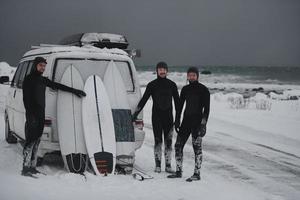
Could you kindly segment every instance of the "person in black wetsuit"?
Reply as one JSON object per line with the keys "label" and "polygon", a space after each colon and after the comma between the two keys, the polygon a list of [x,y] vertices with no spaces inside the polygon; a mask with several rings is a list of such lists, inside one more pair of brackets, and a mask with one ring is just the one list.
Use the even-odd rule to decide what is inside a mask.
{"label": "person in black wetsuit", "polygon": [[155,172],[160,173],[161,171],[162,143],[163,137],[164,135],[165,157],[165,171],[170,173],[173,172],[171,166],[172,139],[173,133],[173,118],[172,97],[174,100],[175,108],[177,111],[179,100],[179,96],[176,84],[172,81],[166,78],[168,70],[167,64],[164,62],[159,62],[156,67],[157,75],[157,79],[153,80],[147,86],[144,94],[138,105],[134,114],[133,115],[133,119],[135,120],[140,112],[142,110],[150,96],[151,96],[153,100],[152,115],[152,124],[155,142],[154,146],[155,168]]}
{"label": "person in black wetsuit", "polygon": [[43,57],[36,57],[34,61],[31,73],[27,76],[25,78],[22,85],[23,91],[23,101],[26,112],[25,135],[25,143],[23,151],[23,168],[21,174],[25,176],[32,176],[32,174],[40,173],[36,168],[36,163],[37,157],[36,155],[40,141],[40,137],[42,136],[44,127],[45,117],[45,91],[46,87],[50,87],[53,89],[58,89],[69,92],[73,93],[79,97],[86,96],[84,92],[52,81],[47,78],[42,76],[46,66],[47,62]]}
{"label": "person in black wetsuit", "polygon": [[[178,112],[176,113],[175,128],[176,132],[178,132],[177,139],[175,145],[176,171],[174,174],[168,176],[168,178],[178,178],[182,177],[183,150],[187,140],[191,133],[192,137],[192,143],[195,156],[195,163],[194,174],[186,181],[200,180],[200,170],[202,162],[202,137],[204,137],[206,133],[206,124],[209,116],[210,104],[210,94],[208,88],[202,84],[198,82],[199,73],[198,68],[192,67],[187,70],[187,77],[189,84],[183,87],[180,94],[180,100]],[[181,114],[183,107],[185,101],[186,105],[181,126],[180,121]]]}

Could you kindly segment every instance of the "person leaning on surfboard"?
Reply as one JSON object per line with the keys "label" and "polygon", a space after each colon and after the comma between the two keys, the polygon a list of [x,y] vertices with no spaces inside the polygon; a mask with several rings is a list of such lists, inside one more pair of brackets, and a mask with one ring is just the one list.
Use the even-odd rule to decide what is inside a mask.
{"label": "person leaning on surfboard", "polygon": [[36,168],[37,152],[41,137],[43,132],[45,119],[45,90],[47,86],[53,89],[57,89],[73,93],[79,97],[86,96],[84,92],[50,80],[42,75],[45,69],[47,63],[45,58],[41,57],[36,57],[33,63],[33,66],[30,74],[25,77],[22,88],[23,88],[23,101],[26,113],[25,133],[26,139],[23,151],[23,168],[21,174],[24,176],[33,176],[33,174],[40,173]]}
{"label": "person leaning on surfboard", "polygon": [[155,143],[154,146],[155,168],[155,172],[160,173],[161,171],[162,143],[162,135],[164,135],[165,157],[165,171],[169,173],[173,173],[171,166],[172,139],[173,131],[173,120],[172,97],[174,100],[176,112],[178,110],[179,102],[179,96],[176,84],[172,81],[166,78],[168,70],[168,65],[164,62],[159,62],[156,67],[157,78],[149,83],[146,88],[145,92],[142,98],[139,102],[135,112],[133,115],[133,120],[136,120],[137,116],[145,105],[151,95],[153,100],[152,115],[152,123]]}

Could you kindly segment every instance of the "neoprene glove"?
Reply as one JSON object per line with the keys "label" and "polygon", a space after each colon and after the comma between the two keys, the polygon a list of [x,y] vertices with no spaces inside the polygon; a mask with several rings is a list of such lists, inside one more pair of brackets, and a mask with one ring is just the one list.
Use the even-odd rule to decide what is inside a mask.
{"label": "neoprene glove", "polygon": [[73,93],[80,98],[83,97],[87,96],[86,95],[86,93],[85,92],[81,90],[73,89]]}
{"label": "neoprene glove", "polygon": [[204,117],[201,122],[201,125],[206,125],[207,121]]}
{"label": "neoprene glove", "polygon": [[200,127],[200,136],[203,137],[205,136],[206,132],[206,124],[201,124]]}
{"label": "neoprene glove", "polygon": [[132,121],[136,121],[138,114],[138,112],[134,112],[134,114],[132,116]]}

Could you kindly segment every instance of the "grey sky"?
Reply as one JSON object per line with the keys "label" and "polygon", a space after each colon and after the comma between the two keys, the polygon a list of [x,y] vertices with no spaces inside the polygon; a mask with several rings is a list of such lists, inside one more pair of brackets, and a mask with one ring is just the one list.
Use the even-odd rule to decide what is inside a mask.
{"label": "grey sky", "polygon": [[142,58],[136,60],[139,65],[152,65],[163,59],[170,65],[287,65],[300,66],[300,0],[294,0],[172,0],[166,1],[160,0],[109,0],[105,1],[99,0],[53,0],[49,1],[43,0],[1,0],[0,5],[0,61],[5,61],[14,66],[24,53],[33,45],[41,43],[56,43],[63,37],[70,34],[82,32],[108,32],[124,34],[130,42],[130,48],[142,48]]}

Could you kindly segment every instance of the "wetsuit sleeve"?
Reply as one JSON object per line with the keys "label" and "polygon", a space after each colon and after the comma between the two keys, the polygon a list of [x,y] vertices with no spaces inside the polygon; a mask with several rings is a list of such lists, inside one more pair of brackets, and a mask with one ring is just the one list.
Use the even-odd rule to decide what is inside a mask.
{"label": "wetsuit sleeve", "polygon": [[176,113],[178,112],[179,108],[179,97],[177,85],[174,83],[174,86],[172,90],[172,94],[174,101]]}
{"label": "wetsuit sleeve", "polygon": [[29,113],[33,111],[34,106],[33,105],[33,101],[31,91],[32,91],[31,88],[30,83],[25,77],[25,79],[22,86],[23,92],[23,101],[26,112],[30,112]]}
{"label": "wetsuit sleeve", "polygon": [[178,110],[176,112],[176,121],[180,121],[180,119],[184,103],[186,99],[186,94],[185,87],[182,88],[184,89],[182,89],[180,94],[178,106]]}
{"label": "wetsuit sleeve", "polygon": [[148,84],[144,93],[143,96],[139,102],[137,107],[135,111],[135,112],[136,117],[141,111],[144,107],[147,101],[151,95],[152,93],[152,86],[149,84]]}
{"label": "wetsuit sleeve", "polygon": [[207,90],[205,97],[204,104],[203,116],[206,120],[207,123],[207,121],[209,116],[210,108],[210,92]]}
{"label": "wetsuit sleeve", "polygon": [[57,89],[69,92],[74,92],[74,88],[69,87],[65,85],[52,81],[47,78],[44,78],[44,81],[47,87],[49,87],[55,90],[56,89],[57,91]]}

